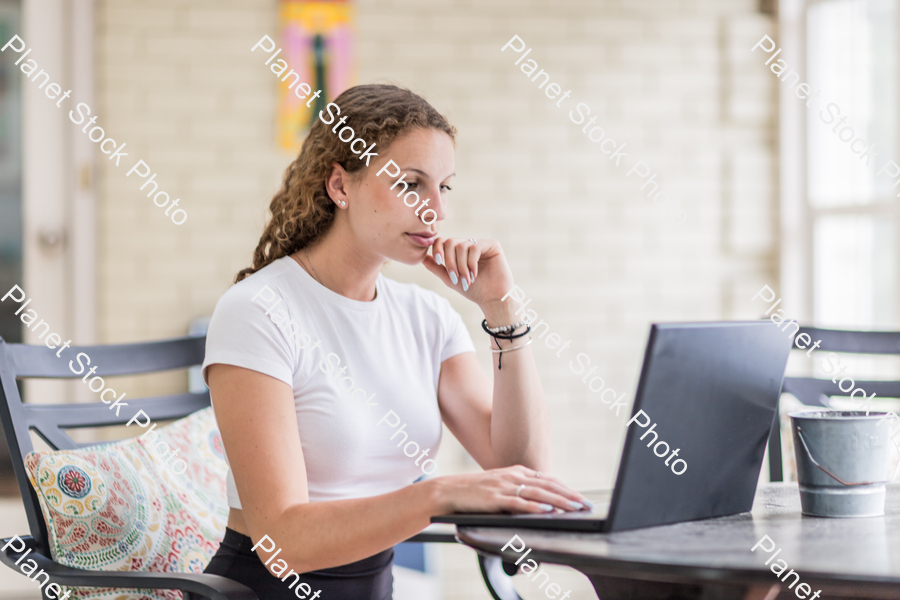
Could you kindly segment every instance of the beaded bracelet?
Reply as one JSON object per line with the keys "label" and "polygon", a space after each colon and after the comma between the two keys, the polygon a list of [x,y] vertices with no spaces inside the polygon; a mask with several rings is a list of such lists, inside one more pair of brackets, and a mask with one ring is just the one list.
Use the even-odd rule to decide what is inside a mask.
{"label": "beaded bracelet", "polygon": [[[482,322],[483,330],[490,335],[495,338],[510,340],[525,336],[530,330],[530,326],[527,322],[523,322],[513,325],[509,325],[496,328],[488,328],[486,318]],[[527,327],[526,328],[525,332],[519,334],[505,333],[523,326]]]}
{"label": "beaded bracelet", "polygon": [[511,325],[507,325],[494,328],[487,327],[485,318],[484,328],[488,333],[492,334],[505,333],[509,331],[513,331],[518,328],[524,326],[528,324],[525,320],[518,323]]}
{"label": "beaded bracelet", "polygon": [[[531,330],[530,326],[526,321],[519,324],[504,326],[497,328],[488,328],[486,318],[482,322],[482,327],[494,340],[498,347],[498,351],[491,350],[494,352],[499,352],[498,363],[498,370],[502,370],[502,352],[520,348],[526,346],[530,342],[514,348],[502,349],[499,343],[499,339],[510,340],[520,338],[528,334]],[[505,333],[505,331],[513,331],[523,325],[527,328],[520,334]],[[496,330],[505,330],[501,333]]]}

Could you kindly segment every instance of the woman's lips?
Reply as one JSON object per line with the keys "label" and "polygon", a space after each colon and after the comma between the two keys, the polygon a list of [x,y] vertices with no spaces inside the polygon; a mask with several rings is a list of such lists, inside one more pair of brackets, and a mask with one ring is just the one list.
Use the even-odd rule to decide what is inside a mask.
{"label": "woman's lips", "polygon": [[436,238],[436,234],[424,233],[415,234],[411,233],[405,234],[416,244],[422,247],[430,247],[434,242]]}

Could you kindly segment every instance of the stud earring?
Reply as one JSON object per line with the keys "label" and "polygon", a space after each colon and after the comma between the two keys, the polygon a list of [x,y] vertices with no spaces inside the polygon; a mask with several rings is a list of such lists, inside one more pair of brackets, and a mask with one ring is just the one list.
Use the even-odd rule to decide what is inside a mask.
{"label": "stud earring", "polygon": [[344,201],[340,201],[340,205],[343,207],[346,206],[346,202]]}

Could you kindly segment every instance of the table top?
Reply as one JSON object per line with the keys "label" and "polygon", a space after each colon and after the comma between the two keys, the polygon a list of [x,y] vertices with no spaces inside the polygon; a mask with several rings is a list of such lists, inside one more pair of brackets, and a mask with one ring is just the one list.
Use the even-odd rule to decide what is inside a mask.
{"label": "table top", "polygon": [[[628,577],[665,581],[727,580],[749,583],[772,583],[776,575],[764,564],[772,554],[750,549],[766,534],[782,550],[770,564],[782,559],[806,581],[837,584],[866,582],[876,589],[891,586],[895,597],[900,578],[900,484],[888,484],[885,516],[869,518],[820,518],[801,515],[797,483],[777,483],[759,486],[751,513],[608,534],[563,532],[518,528],[458,527],[458,538],[466,544],[495,555],[516,533],[532,551],[527,557],[538,561],[569,565],[593,576]],[[514,561],[521,555],[506,549],[501,555]]]}

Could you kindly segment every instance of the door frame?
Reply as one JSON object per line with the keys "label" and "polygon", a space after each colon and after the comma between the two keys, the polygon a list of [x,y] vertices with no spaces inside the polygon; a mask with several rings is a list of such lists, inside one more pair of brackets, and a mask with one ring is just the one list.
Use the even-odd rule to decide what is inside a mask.
{"label": "door frame", "polygon": [[[96,112],[94,88],[94,0],[22,0],[21,36],[32,51],[30,57],[66,90],[72,89],[72,94],[59,108],[37,86],[22,78],[22,141],[23,287],[40,317],[51,324],[52,329],[79,346],[96,343],[96,189],[94,145],[70,121],[68,114],[78,102],[85,102]],[[29,381],[25,391],[31,401],[76,401],[81,399],[84,386],[65,385],[61,382]],[[26,344],[42,344],[42,340],[26,328],[23,338]]]}

